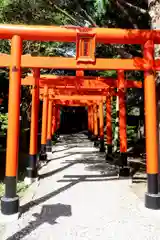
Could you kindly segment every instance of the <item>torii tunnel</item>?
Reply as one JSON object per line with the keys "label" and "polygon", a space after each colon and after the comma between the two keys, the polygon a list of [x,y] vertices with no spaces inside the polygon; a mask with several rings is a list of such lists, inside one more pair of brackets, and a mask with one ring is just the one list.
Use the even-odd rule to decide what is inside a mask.
{"label": "torii tunnel", "polygon": [[[68,100],[66,99],[80,100],[84,99],[93,100],[93,99],[98,100],[98,95],[110,96],[117,95],[115,92],[114,87],[118,87],[120,90],[122,82],[121,79],[121,74],[124,79],[123,73],[118,72],[119,79],[117,79],[98,77],[99,78],[91,77],[84,77],[83,71],[76,71],[76,75],[76,77],[59,76],[47,75],[43,75],[39,77],[40,96],[44,94],[44,88],[47,84],[49,88],[47,92],[55,105],[55,99]],[[120,118],[120,137],[121,143],[126,141],[126,130],[121,130],[126,128],[124,115],[125,111],[125,105],[121,105],[121,109],[124,108],[124,111],[121,111]],[[142,87],[142,83],[140,82],[126,80],[125,82],[126,88],[134,87],[138,87],[138,88]],[[29,76],[22,80],[22,85],[33,85],[34,81],[35,81],[33,76]],[[122,153],[126,153],[127,147],[121,145],[121,159],[122,163],[127,161],[123,159],[126,159],[127,155]],[[104,151],[104,135],[105,134],[101,133],[100,140],[100,151]],[[107,144],[108,148],[108,152],[111,153],[112,151],[112,139],[110,136]],[[108,113],[107,125],[111,128],[111,124],[112,123],[108,124],[109,120],[111,123],[111,117]],[[42,152],[45,153],[45,139],[42,145]],[[97,141],[98,133],[95,133],[93,138]],[[50,141],[48,140],[49,148],[51,148],[51,136]],[[124,101],[124,95],[120,98]],[[109,97],[107,101],[109,103]],[[77,76],[81,74],[78,78]],[[74,94],[79,94],[77,96]],[[46,153],[45,156],[46,159]],[[70,105],[72,104],[67,104]],[[111,116],[111,111],[110,114]],[[92,132],[94,131],[89,131]],[[96,141],[95,143],[96,146]]]}
{"label": "torii tunnel", "polygon": [[[145,207],[152,209],[160,209],[160,196],[158,188],[158,150],[157,127],[156,102],[155,85],[155,71],[160,71],[160,59],[154,60],[154,44],[160,44],[160,30],[145,30],[94,28],[88,28],[64,26],[34,26],[12,25],[6,25],[0,24],[0,39],[11,39],[11,55],[0,55],[0,67],[10,67],[9,97],[8,120],[7,146],[5,184],[5,193],[1,200],[1,212],[5,217],[18,216],[19,210],[19,197],[17,196],[16,183],[18,157],[19,135],[20,95],[21,85],[28,81],[32,86],[32,108],[30,146],[29,154],[30,160],[30,165],[27,170],[27,178],[31,180],[37,178],[37,157],[38,113],[39,97],[43,99],[42,127],[41,144],[41,158],[45,158],[46,150],[51,151],[51,138],[56,129],[59,127],[59,106],[65,104],[69,105],[80,104],[88,105],[88,125],[89,129],[96,138],[99,127],[100,143],[100,150],[104,152],[103,109],[103,104],[106,100],[107,112],[107,139],[108,151],[111,151],[111,141],[112,137],[111,126],[111,97],[115,94],[113,89],[117,86],[120,106],[119,118],[120,132],[120,148],[122,165],[127,166],[126,154],[127,149],[126,126],[125,91],[127,87],[141,87],[140,83],[134,82],[130,82],[124,78],[124,71],[129,70],[139,70],[144,72],[145,115],[146,143],[146,153],[147,191],[145,194]],[[76,42],[76,57],[71,58],[65,57],[49,57],[22,55],[22,44],[24,40],[54,41],[65,42]],[[141,44],[143,51],[143,58],[121,59],[104,59],[95,57],[95,49],[97,43],[110,44]],[[58,76],[41,78],[39,70],[43,68],[50,69],[68,69],[77,71],[77,76],[73,77],[62,77],[62,81]],[[118,70],[118,79],[95,78],[83,77],[83,70]],[[21,68],[33,68],[33,77],[29,76],[21,82]],[[67,87],[67,91],[74,91],[73,95],[67,94],[65,87],[65,79],[74,85]],[[97,117],[99,114],[99,126],[97,123]],[[50,88],[52,92],[49,94]]]}

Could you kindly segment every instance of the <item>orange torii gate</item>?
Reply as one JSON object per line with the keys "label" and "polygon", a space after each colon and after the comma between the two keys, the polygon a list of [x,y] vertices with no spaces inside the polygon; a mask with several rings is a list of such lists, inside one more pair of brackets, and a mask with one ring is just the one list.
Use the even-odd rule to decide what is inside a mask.
{"label": "orange torii gate", "polygon": [[[97,95],[101,94],[102,95],[107,95],[109,91],[111,93],[112,91],[112,96],[115,94],[114,89],[115,87],[120,86],[119,79],[110,78],[102,77],[98,77],[84,76],[84,72],[82,71],[76,71],[76,76],[66,76],[46,75],[42,75],[38,77],[39,85],[41,88],[45,86],[46,85],[51,88],[49,93],[53,95],[58,95],[54,97],[56,99],[59,94],[61,94],[61,98],[63,98],[63,95],[69,95],[68,97],[70,100],[70,95],[75,95],[76,93],[80,95],[85,95],[83,94],[92,95]],[[138,81],[125,80],[124,84],[126,88],[141,88],[142,86],[142,82]],[[33,85],[35,81],[34,76],[30,75],[21,80],[21,84],[24,85]],[[107,137],[107,143],[108,153],[111,154],[112,150],[112,144],[111,137]],[[127,157],[127,155],[123,156],[123,154],[121,154],[121,158],[123,159]],[[109,116],[108,114],[107,122],[111,121]],[[111,135],[111,131],[107,129],[107,133]],[[109,104],[105,107],[107,107],[109,112],[110,111]],[[104,146],[103,141],[101,141],[101,145]],[[109,127],[112,124],[108,123],[107,123]],[[41,89],[41,94],[43,91],[43,89]],[[98,139],[96,135],[95,140]],[[100,148],[104,150],[104,147]],[[43,151],[44,153],[44,149],[43,147]],[[123,160],[121,160],[122,162],[123,164]],[[74,97],[71,98],[74,99]],[[120,126],[122,125],[121,123]],[[126,148],[125,151],[126,153]],[[46,154],[45,157],[46,159]]]}
{"label": "orange torii gate", "polygon": [[[97,102],[98,101],[100,106],[101,106],[101,102],[103,107],[103,103],[106,99],[106,94],[108,93],[98,93],[94,95],[84,95],[85,93],[84,91],[83,95],[68,95],[68,93],[65,95],[52,95],[50,91],[49,97],[50,95],[50,100],[58,100],[58,99],[67,101],[68,99],[70,100],[89,101],[93,101]],[[100,147],[100,151],[103,152],[105,148],[104,147],[104,140],[103,125],[104,127],[103,120],[103,108],[104,107],[100,108],[100,129],[100,140],[101,138]],[[46,158],[45,150],[46,144],[47,142],[50,150],[51,138],[51,136],[50,135],[50,139],[46,139],[45,130],[44,131],[44,135],[42,130],[42,137],[43,141],[41,142],[43,155],[41,155],[42,159],[45,160]],[[47,86],[46,89],[39,89],[43,91],[40,91],[40,95],[46,97],[47,95]],[[44,120],[42,123],[42,129],[46,129],[47,125],[47,121]],[[42,109],[46,109],[43,112],[43,118],[45,119],[47,115],[47,110],[45,107]],[[53,108],[49,107],[48,108],[48,112],[50,108],[49,116],[50,115],[52,115],[51,110]],[[92,133],[94,129],[94,128],[92,125]],[[51,118],[48,118],[49,122],[50,121],[49,119]],[[51,102],[52,101],[48,102],[51,103]],[[51,124],[49,123],[48,123],[49,125]],[[45,105],[45,100],[44,103]],[[46,93],[45,91],[46,90]],[[42,157],[43,156],[45,157]]]}
{"label": "orange torii gate", "polygon": [[[95,119],[91,118],[89,110],[91,106],[99,104],[97,102],[97,101],[78,100],[61,100],[57,99],[59,100],[51,100],[53,103],[53,112],[52,116],[53,114],[52,121],[52,137],[55,132],[55,123],[56,119],[55,114],[55,106],[73,106],[75,107],[84,106],[88,107],[88,128],[90,132],[94,132],[95,137],[97,134],[98,136],[98,122],[95,122]],[[96,120],[97,118],[99,116],[96,116]],[[94,129],[93,130],[93,126],[94,124]],[[93,122],[94,119],[94,123]]]}
{"label": "orange torii gate", "polygon": [[[50,87],[52,87],[52,94],[56,95],[61,94],[61,100],[64,94],[70,95],[74,95],[76,92],[80,95],[84,95],[83,90],[86,90],[85,94],[95,94],[95,95],[99,94],[103,95],[103,94],[107,96],[109,92],[113,96],[115,95],[114,88],[117,86],[121,93],[121,89],[124,85],[124,88],[142,88],[142,82],[138,81],[125,80],[123,72],[118,71],[118,79],[108,78],[104,77],[72,76],[74,77],[63,76],[41,75],[39,79],[39,86],[44,87],[46,83]],[[125,116],[124,111],[125,107],[124,103],[124,93],[120,95],[120,106],[121,110],[120,115],[120,134],[123,131],[125,123]],[[127,166],[127,156],[126,154],[127,148],[121,145],[121,153],[120,158],[121,164],[125,163]],[[109,154],[111,154],[112,150],[112,144],[111,137],[107,137],[107,145],[108,153],[106,156],[107,160]],[[29,76],[22,80],[22,84],[33,84],[34,80],[32,76]],[[109,101],[105,108],[109,111],[107,121],[110,122],[111,117],[109,117],[109,113],[111,114],[109,105]],[[106,132],[111,136],[110,129]],[[72,96],[68,96],[69,100],[70,98],[75,99]],[[102,139],[101,146],[105,145],[104,144]],[[108,123],[108,129],[111,124]],[[126,135],[125,131],[123,135]],[[122,137],[122,142],[124,141]],[[100,149],[104,149],[103,147]],[[119,135],[122,136],[122,134]]]}
{"label": "orange torii gate", "polygon": [[[94,145],[97,146],[98,134],[98,118],[100,118],[102,119],[101,122],[103,125],[103,119],[102,114],[98,117],[98,107],[99,103],[98,101],[94,101],[76,100],[53,100],[55,105],[59,105],[76,106],[87,106],[88,108],[88,122],[89,138],[91,138],[91,140],[94,140]],[[106,103],[107,107],[107,121],[106,119],[107,126],[106,131],[107,139],[107,143],[108,151],[111,155],[112,151],[112,130],[111,111],[111,104],[110,97],[108,97],[109,101],[108,99]],[[104,147],[103,142],[101,142],[100,149],[100,151],[104,152]],[[103,127],[101,127],[101,131],[100,133],[102,138],[103,134]],[[55,117],[52,118],[54,118],[53,125],[54,127],[55,125]],[[52,131],[52,135],[54,132],[55,131]]]}
{"label": "orange torii gate", "polygon": [[[42,144],[41,155],[40,159],[42,160],[46,160],[47,156],[46,153],[52,151],[52,144],[51,140],[53,135],[55,132],[55,124],[56,118],[55,113],[53,109],[57,106],[59,105],[72,106],[87,106],[88,108],[96,104],[97,106],[98,102],[99,101],[83,100],[61,100],[53,98],[50,95],[48,101],[49,101],[48,106],[48,115],[47,126],[44,125],[47,123],[43,122],[42,123],[42,128],[47,128],[47,135],[43,135],[42,133]],[[96,123],[94,121],[93,116],[88,116],[88,126],[89,130],[93,132],[94,135],[98,137],[98,124],[96,127]],[[43,99],[42,94],[40,98]],[[97,116],[96,114],[96,118],[98,118],[98,114]],[[101,114],[99,117],[101,118],[102,116]],[[46,152],[45,152],[45,146],[46,148]],[[98,98],[101,99],[102,99],[102,97]],[[67,99],[68,99],[67,95],[66,98]],[[57,97],[60,98],[60,96]]]}
{"label": "orange torii gate", "polygon": [[[97,100],[97,96],[101,95],[105,96],[109,95],[107,94],[109,93],[113,95],[116,94],[114,90],[115,89],[109,89],[109,86],[105,84],[104,85],[102,90],[101,87],[102,86],[92,89],[92,86],[86,88],[81,88],[81,87],[77,89],[75,84],[75,88],[73,83],[71,87],[73,87],[74,87],[74,89],[72,88],[71,89],[67,88],[66,89],[66,84],[63,83],[65,82],[61,82],[62,86],[61,87],[64,85],[65,87],[61,88],[57,90],[54,88],[55,89],[50,89],[48,90],[48,94],[53,96],[54,99],[59,99],[63,100],[70,99],[75,100],[73,99],[80,100],[84,100],[88,99],[89,100],[93,100],[96,96],[96,100]],[[45,151],[46,147],[45,133],[44,133],[46,128],[47,120],[46,122],[47,108],[46,101],[44,101],[44,108],[43,119],[44,123],[42,126],[42,135],[41,148],[42,146],[40,157],[43,159],[41,160],[46,160],[46,155]],[[35,81],[34,76],[28,80],[28,78],[22,79],[21,85],[29,85],[34,84]],[[49,140],[47,140],[47,150],[51,151],[51,139]],[[40,93],[41,94],[43,94],[44,90],[45,89],[40,88]],[[104,146],[104,141],[101,141],[101,146]],[[56,85],[55,81],[51,80],[54,84],[55,87]],[[83,84],[85,85],[87,81],[86,79]],[[42,86],[48,86],[47,81],[45,85]],[[140,83],[139,85],[137,81],[137,86],[141,87],[140,86]],[[37,80],[39,81],[39,85],[40,87],[40,82],[39,78]],[[104,150],[104,147],[101,147],[101,152],[103,148]],[[66,99],[66,94],[69,95]],[[133,86],[133,84],[128,85],[131,86],[129,85]],[[39,91],[39,90],[35,90],[35,91]],[[50,105],[49,108],[51,109]],[[58,78],[61,79],[61,78],[62,77]],[[74,95],[77,94],[77,96]],[[57,84],[58,86],[58,81]],[[50,84],[49,87],[51,86]],[[99,89],[100,91],[97,90]],[[32,157],[31,160],[32,162]]]}
{"label": "orange torii gate", "polygon": [[[160,196],[158,186],[158,161],[157,126],[156,107],[155,84],[155,71],[160,70],[160,59],[154,60],[154,44],[160,43],[160,30],[118,29],[94,28],[86,28],[70,26],[34,26],[12,25],[6,25],[0,24],[0,39],[11,39],[11,55],[0,55],[0,67],[10,67],[9,105],[8,116],[7,151],[6,160],[5,193],[1,200],[1,211],[6,218],[13,219],[10,217],[18,216],[19,206],[19,199],[16,193],[16,181],[18,156],[19,134],[20,91],[21,85],[21,68],[41,68],[64,69],[87,70],[119,70],[121,74],[120,78],[122,83],[119,92],[120,96],[124,95],[124,70],[139,70],[144,71],[145,112],[146,136],[147,176],[147,182],[148,188],[145,197],[145,207],[153,209],[160,209]],[[76,42],[76,57],[71,58],[63,57],[42,57],[38,56],[22,55],[22,44],[23,40],[57,41]],[[97,43],[116,44],[141,44],[143,49],[143,57],[130,59],[104,59],[95,57],[95,49]],[[122,108],[125,101],[121,101]],[[34,157],[33,162],[34,165]]]}
{"label": "orange torii gate", "polygon": [[[103,91],[101,87],[102,86],[97,87],[96,91],[93,91],[92,86],[97,84],[92,81],[91,80],[90,87],[89,89],[88,87],[86,92],[86,88],[83,88],[83,87],[86,83],[89,80],[85,80],[85,81],[81,78],[82,82],[80,86],[77,90],[77,84],[69,83],[68,78],[66,83],[62,82],[61,81],[61,85],[58,85],[58,82],[53,81],[53,75],[52,78],[52,82],[49,83],[54,83],[54,87],[56,84],[61,88],[57,89],[49,89],[48,94],[52,95],[53,99],[66,99],[66,94],[67,96],[68,94],[67,99],[86,99],[86,96],[83,96],[86,94],[87,96],[92,94],[93,95],[102,95],[107,96],[108,94],[115,95],[114,89],[108,88],[111,87],[106,84],[103,84]],[[26,78],[22,80],[22,85],[29,85],[34,83],[34,78],[32,77],[29,78],[30,82]],[[42,153],[44,153],[40,155],[42,159],[46,159],[45,149],[46,147],[45,140],[42,140]],[[142,83],[140,82],[136,82],[136,84],[132,84],[132,82],[128,81],[126,85],[129,87],[134,86],[138,87],[142,87]],[[110,154],[112,150],[112,141],[108,139],[112,138],[110,137],[108,138],[107,137],[108,153]],[[123,152],[126,153],[126,148],[125,146],[124,151],[121,147],[122,151],[121,158],[122,166],[124,161],[124,157],[126,159],[127,155],[125,154],[124,156]],[[101,151],[104,151],[104,137],[101,137],[100,146]],[[47,140],[47,150],[51,151],[51,140]],[[46,78],[44,87],[48,83],[48,79],[51,80],[51,78]],[[59,76],[60,81],[61,80],[66,77]],[[41,87],[40,92],[41,95],[44,91]],[[89,96],[90,100],[92,100],[94,96]],[[113,85],[110,80],[107,84]],[[95,140],[96,141],[98,137],[96,133]],[[69,86],[74,87],[74,89],[72,88],[66,88]],[[43,136],[45,134],[42,134],[42,138],[42,139],[46,139]],[[48,86],[53,88],[53,84]],[[109,115],[107,121],[111,121],[109,117]],[[40,84],[40,79],[42,78],[39,78],[39,86]],[[111,135],[110,131],[106,131]],[[80,96],[75,96],[75,94],[77,94]],[[56,79],[58,79],[58,76],[56,76]],[[121,134],[122,130],[121,128],[120,132]],[[46,111],[44,114],[46,115]],[[110,126],[111,124],[107,125]],[[117,82],[118,84],[118,79]],[[123,118],[125,117],[124,115]],[[125,165],[127,164],[126,162]]]}
{"label": "orange torii gate", "polygon": [[[33,100],[37,95],[34,93],[36,92],[41,95],[44,95],[43,109],[42,120],[42,129],[41,146],[41,150],[40,159],[45,161],[47,157],[46,152],[46,150],[51,153],[51,131],[52,107],[51,101],[50,100],[48,105],[48,95],[52,96],[52,99],[56,100],[57,99],[66,100],[70,99],[82,102],[83,100],[86,104],[86,100],[89,101],[96,99],[95,100],[105,99],[107,94],[112,92],[109,89],[108,85],[104,93],[104,91],[97,91],[95,92],[91,91],[87,92],[83,90],[80,91],[82,92],[77,92],[76,89],[72,90],[72,94],[74,93],[74,95],[68,95],[68,94],[70,94],[69,90],[70,89],[61,89],[60,91],[64,90],[68,92],[63,93],[67,95],[56,95],[52,95],[56,93],[54,89],[48,89],[48,85],[45,85],[44,89],[40,88],[40,91],[36,86],[35,88],[33,84],[32,94],[32,104],[37,102]],[[30,160],[31,164],[27,170],[27,176],[29,179],[29,181],[34,179],[36,175],[37,174],[31,174],[30,172],[31,168],[33,173],[33,168],[37,167],[32,165],[33,159],[33,155],[35,159],[36,158],[37,152],[37,148],[33,147],[31,147],[36,145],[35,138],[37,135],[37,129],[33,128],[35,124],[31,124],[31,128],[30,151]],[[34,83],[33,81],[31,82],[23,81],[23,79],[21,85],[29,85]],[[33,107],[34,111],[33,109],[32,115],[37,114],[36,111],[37,107],[36,104]],[[104,141],[102,141],[101,146],[101,151],[104,151]],[[33,80],[38,76],[38,73],[36,76],[34,71]],[[48,126],[47,123],[47,116],[49,113],[48,122]],[[36,80],[38,84],[38,77]],[[102,95],[104,96],[102,99]],[[34,117],[33,122],[35,119]]]}
{"label": "orange torii gate", "polygon": [[[118,84],[118,79],[114,78],[104,77],[81,76],[64,76],[50,75],[46,75],[44,74],[39,76],[37,80],[39,81],[39,87],[43,87],[47,84],[49,88],[57,89],[61,89],[65,87],[65,89],[75,89],[75,88],[79,90],[98,90],[100,89],[107,90],[109,87],[116,88]],[[126,88],[140,88],[142,87],[142,83],[141,81],[129,80],[125,80],[125,84],[124,82]],[[33,76],[34,75],[29,75],[27,76],[21,80],[21,85],[34,85],[35,80]]]}
{"label": "orange torii gate", "polygon": [[[83,81],[83,78],[81,78],[81,87],[77,89],[77,85],[76,82],[73,82],[74,79],[65,80],[65,85],[64,83],[64,79],[65,77],[60,76],[59,78],[57,75],[57,80],[62,80],[63,78],[63,82],[61,81],[61,86],[60,86],[58,81],[57,81],[57,85],[61,88],[59,89],[49,89],[47,93],[53,96],[53,94],[57,94],[58,95],[54,95],[54,99],[66,99],[66,93],[68,95],[67,99],[76,99],[74,98],[81,100],[82,98],[85,99],[90,98],[88,99],[93,100],[95,94],[96,95],[102,95],[107,96],[108,94],[109,93],[113,95],[115,94],[114,89],[110,89],[109,86],[104,83],[102,87],[98,85],[99,81],[97,83],[97,87],[93,89],[92,88],[93,85],[96,86],[95,82],[91,81],[90,82],[90,87],[89,89],[87,80]],[[46,154],[45,149],[50,152],[51,150],[51,137],[49,133],[46,141],[45,133],[47,121],[46,118],[47,114],[47,108],[46,101],[44,101],[44,105],[43,120],[44,124],[42,126],[41,150],[40,159],[42,160],[46,160],[47,155]],[[28,77],[22,80],[21,84],[24,85],[30,85],[35,83],[35,76],[33,76],[28,79]],[[101,138],[101,146],[100,150],[104,152],[104,141],[102,137]],[[135,84],[129,84],[129,86],[136,86],[141,87],[140,83],[136,82]],[[48,78],[53,81],[51,82],[55,84],[53,85],[56,86],[55,79]],[[31,151],[30,154],[31,157],[30,160],[32,164],[32,159],[33,151]],[[39,78],[37,77],[36,81],[39,81],[39,87],[41,83]],[[71,86],[71,90],[70,88],[66,88],[66,84]],[[44,91],[41,87],[40,90],[41,95]],[[48,111],[50,108],[51,110],[50,102],[49,103]],[[49,119],[52,117],[48,117],[49,121],[48,126],[50,125],[50,121]],[[42,86],[48,86],[47,82]],[[31,176],[28,172],[27,176],[31,178]],[[81,72],[77,70],[76,75],[78,71],[78,75]],[[98,138],[98,133],[96,133],[96,138]],[[82,85],[86,85],[83,89]],[[33,146],[33,142],[31,139],[31,143]],[[36,90],[36,89],[33,91],[39,91],[38,89]],[[36,153],[34,152],[35,157],[36,157]],[[76,97],[75,94],[79,94]],[[32,133],[34,131],[34,127],[33,129]],[[111,84],[111,81],[108,83]],[[50,85],[49,85],[50,88],[52,86]],[[61,97],[59,94],[61,93]],[[31,138],[33,138],[31,134]],[[86,93],[87,97],[85,95]],[[34,97],[34,95],[31,96]],[[36,131],[35,134],[36,136]],[[47,142],[47,147],[46,145]]]}

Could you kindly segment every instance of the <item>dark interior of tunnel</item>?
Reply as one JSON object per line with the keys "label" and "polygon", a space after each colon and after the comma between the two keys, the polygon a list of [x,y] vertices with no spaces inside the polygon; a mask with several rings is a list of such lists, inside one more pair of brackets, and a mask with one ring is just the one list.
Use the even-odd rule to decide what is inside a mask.
{"label": "dark interior of tunnel", "polygon": [[63,134],[76,133],[82,131],[87,130],[88,125],[87,110],[85,107],[66,107],[66,106],[61,108],[61,118],[60,129],[60,133]]}

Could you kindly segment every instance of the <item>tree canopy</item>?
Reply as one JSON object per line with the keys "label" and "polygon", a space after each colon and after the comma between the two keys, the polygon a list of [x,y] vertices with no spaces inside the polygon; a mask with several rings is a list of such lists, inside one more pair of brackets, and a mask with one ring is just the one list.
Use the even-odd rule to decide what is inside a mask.
{"label": "tree canopy", "polygon": [[[0,23],[47,25],[75,25],[91,27],[104,27],[108,28],[112,27],[125,28],[137,28],[141,29],[150,27],[150,20],[148,8],[148,2],[144,0],[127,1],[123,0],[65,0],[24,0],[26,1],[18,0],[0,0]],[[24,41],[23,46],[23,54],[50,56],[75,56],[75,44],[71,43],[51,42],[29,41]],[[98,44],[96,50],[96,57],[117,58],[130,58],[134,56],[141,56],[141,46],[137,45],[123,45]],[[8,80],[8,70],[4,69],[0,69],[0,95],[4,100],[2,105],[3,112],[7,112]],[[28,109],[29,109],[31,97],[27,86],[22,89],[22,101],[21,108],[24,113]],[[129,95],[128,102],[131,103],[133,98],[139,105],[142,90],[129,90]],[[9,53],[10,49],[10,40],[0,40],[0,53]],[[140,72],[130,72],[126,72],[127,78],[141,79],[143,82],[143,74]],[[116,72],[115,71],[93,72],[90,71],[85,74],[96,75],[115,76]],[[74,71],[60,71],[56,70],[56,74],[74,74]],[[25,74],[31,70],[29,68],[22,73]],[[55,70],[50,70],[51,73],[55,73]]]}

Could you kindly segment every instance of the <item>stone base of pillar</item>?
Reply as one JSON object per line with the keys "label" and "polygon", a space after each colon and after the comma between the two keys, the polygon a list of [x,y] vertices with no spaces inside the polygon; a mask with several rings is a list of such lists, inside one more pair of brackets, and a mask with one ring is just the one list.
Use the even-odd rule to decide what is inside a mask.
{"label": "stone base of pillar", "polygon": [[88,139],[90,139],[92,135],[92,133],[89,129],[88,134]]}
{"label": "stone base of pillar", "polygon": [[52,140],[50,139],[48,139],[46,145],[46,152],[52,152]]}
{"label": "stone base of pillar", "polygon": [[156,194],[153,194],[145,193],[145,206],[146,208],[156,210],[160,209],[160,193]]}
{"label": "stone base of pillar", "polygon": [[118,173],[119,177],[129,177],[130,175],[130,168],[128,167],[123,167],[125,168],[120,168],[119,171],[119,175]]}
{"label": "stone base of pillar", "polygon": [[150,209],[160,209],[160,200],[159,183],[159,174],[157,173],[147,173],[147,188],[148,192],[146,193],[145,194],[145,206]]}
{"label": "stone base of pillar", "polygon": [[119,165],[123,167],[126,166],[128,166],[127,156],[127,152],[120,152],[119,159]]}
{"label": "stone base of pillar", "polygon": [[5,179],[5,194],[1,199],[1,210],[2,214],[11,216],[15,214],[18,214],[19,210],[19,197],[20,196],[16,195],[16,190],[17,180],[16,176],[6,176]]}
{"label": "stone base of pillar", "polygon": [[46,144],[41,144],[41,150],[39,156],[39,161],[47,161],[46,147]]}
{"label": "stone base of pillar", "polygon": [[107,144],[107,154],[110,154],[108,155],[112,154],[112,148],[113,148],[112,144]]}
{"label": "stone base of pillar", "polygon": [[117,156],[116,165],[118,165],[120,167],[119,172],[119,176],[122,177],[129,177],[131,172],[130,169],[130,167],[128,165],[127,156],[127,152],[120,152]]}
{"label": "stone base of pillar", "polygon": [[94,134],[94,147],[98,147],[99,145],[98,136],[95,136]]}
{"label": "stone base of pillar", "polygon": [[45,153],[40,153],[39,156],[39,161],[47,161],[47,154]]}
{"label": "stone base of pillar", "polygon": [[99,147],[99,141],[97,140],[98,141],[94,141],[94,147],[97,147],[95,148]]}
{"label": "stone base of pillar", "polygon": [[31,155],[30,153],[28,161],[28,167],[26,169],[26,179],[28,179],[26,182],[29,182],[29,179],[35,179],[38,177],[38,167],[37,154],[36,154]]}
{"label": "stone base of pillar", "polygon": [[100,138],[100,152],[105,152],[104,139],[105,138]]}
{"label": "stone base of pillar", "polygon": [[112,147],[114,147],[110,144],[107,144],[107,149],[106,158],[106,162],[113,162],[114,160],[114,155],[112,151]]}
{"label": "stone base of pillar", "polygon": [[92,134],[90,138],[91,141],[95,141],[96,136],[93,134]]}
{"label": "stone base of pillar", "polygon": [[14,216],[13,219],[15,216],[16,218],[19,213],[19,198],[20,197],[16,196],[13,198],[8,198],[10,197],[3,196],[1,199],[1,211],[3,215],[10,217]]}
{"label": "stone base of pillar", "polygon": [[111,154],[106,153],[106,158],[105,156],[106,162],[114,162],[114,156],[115,155]]}

